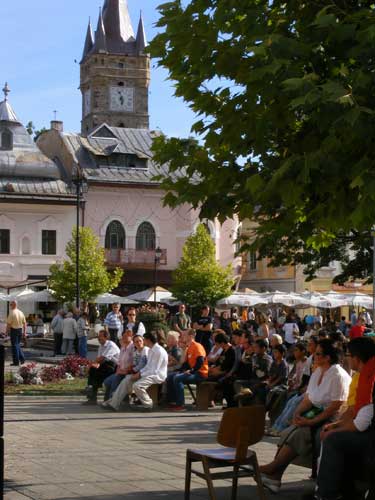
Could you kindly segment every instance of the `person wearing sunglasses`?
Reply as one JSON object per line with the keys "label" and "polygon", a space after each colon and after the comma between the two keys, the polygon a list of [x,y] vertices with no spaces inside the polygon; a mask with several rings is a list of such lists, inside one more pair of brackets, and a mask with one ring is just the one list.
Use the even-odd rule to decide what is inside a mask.
{"label": "person wearing sunglasses", "polygon": [[136,309],[134,308],[130,308],[127,313],[127,318],[124,322],[123,327],[123,331],[130,330],[133,332],[133,336],[138,335],[143,337],[146,331],[145,327],[143,323],[139,321],[137,321],[137,316]]}

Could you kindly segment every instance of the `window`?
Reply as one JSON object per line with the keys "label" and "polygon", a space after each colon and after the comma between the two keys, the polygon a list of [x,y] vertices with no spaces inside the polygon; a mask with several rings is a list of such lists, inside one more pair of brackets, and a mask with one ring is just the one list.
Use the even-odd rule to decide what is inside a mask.
{"label": "window", "polygon": [[155,250],[156,246],[156,236],[155,231],[152,225],[148,222],[143,222],[139,227],[137,232],[136,239],[136,250]]}
{"label": "window", "polygon": [[251,251],[250,253],[249,251],[249,271],[252,272],[256,271],[257,269],[257,255],[255,251]]}
{"label": "window", "polygon": [[125,231],[122,224],[118,221],[112,221],[107,228],[105,240],[105,249],[125,249],[125,244],[126,238]]}
{"label": "window", "polygon": [[54,230],[42,230],[42,254],[45,255],[56,255],[56,231]]}
{"label": "window", "polygon": [[10,252],[10,230],[8,229],[0,229],[0,254],[9,254]]}
{"label": "window", "polygon": [[12,133],[8,130],[4,130],[6,131],[1,132],[1,149],[4,150],[9,150],[13,149],[13,137]]}

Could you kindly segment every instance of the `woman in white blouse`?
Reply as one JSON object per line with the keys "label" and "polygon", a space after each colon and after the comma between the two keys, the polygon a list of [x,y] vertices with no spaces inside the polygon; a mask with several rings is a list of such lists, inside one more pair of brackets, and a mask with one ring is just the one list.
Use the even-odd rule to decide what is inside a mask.
{"label": "woman in white blouse", "polygon": [[348,374],[339,364],[339,352],[329,339],[320,340],[314,356],[316,369],[312,375],[304,398],[298,406],[294,415],[293,424],[282,433],[278,451],[274,459],[271,463],[260,467],[264,485],[269,488],[272,492],[277,493],[281,486],[281,480],[284,472],[288,466],[297,456],[304,457],[309,457],[313,451],[312,428],[318,429],[315,435],[319,437],[319,428],[329,421],[336,418],[342,406],[347,400],[351,378]]}

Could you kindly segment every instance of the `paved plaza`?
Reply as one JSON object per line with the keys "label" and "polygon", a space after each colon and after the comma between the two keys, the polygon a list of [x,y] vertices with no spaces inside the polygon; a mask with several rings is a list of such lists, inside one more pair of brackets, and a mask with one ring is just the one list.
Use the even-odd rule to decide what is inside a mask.
{"label": "paved plaza", "polygon": [[[215,435],[222,411],[216,410],[205,412],[190,411],[177,414],[165,411],[156,411],[152,413],[108,413],[99,408],[82,406],[82,398],[50,398],[13,396],[6,398],[6,493],[5,500],[46,499],[62,499],[118,500],[124,498],[138,500],[153,498],[183,500],[185,455],[186,447],[206,447],[215,444]],[[312,488],[312,482],[308,480],[309,470],[291,465],[285,478],[285,484],[277,498],[284,499],[298,499]],[[276,439],[266,437],[264,442],[256,447],[261,464],[267,461],[274,455]],[[256,487],[253,480],[241,479],[238,498],[250,500],[257,499]],[[208,498],[205,483],[199,479],[193,479],[191,500]],[[219,500],[230,499],[230,483],[226,481],[215,482]]]}

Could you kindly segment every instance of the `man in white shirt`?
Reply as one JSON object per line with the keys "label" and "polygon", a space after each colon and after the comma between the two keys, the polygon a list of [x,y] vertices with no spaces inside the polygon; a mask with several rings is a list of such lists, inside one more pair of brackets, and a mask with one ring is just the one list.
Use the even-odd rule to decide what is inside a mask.
{"label": "man in white shirt", "polygon": [[[160,346],[157,342],[157,336],[153,333],[145,333],[143,337],[145,346],[149,347],[148,360],[146,366],[137,373],[132,376],[133,382],[133,390],[140,402],[139,408],[150,410],[153,408],[153,402],[146,390],[153,384],[161,384],[167,379],[168,359],[168,355],[165,349]],[[136,409],[138,407],[132,407]]]}
{"label": "man in white shirt", "polygon": [[101,330],[98,335],[99,346],[98,355],[95,361],[91,363],[89,370],[86,392],[88,400],[83,404],[96,405],[97,399],[97,393],[106,378],[115,373],[117,365],[119,361],[120,349],[113,341],[109,340],[110,334],[105,330]]}

